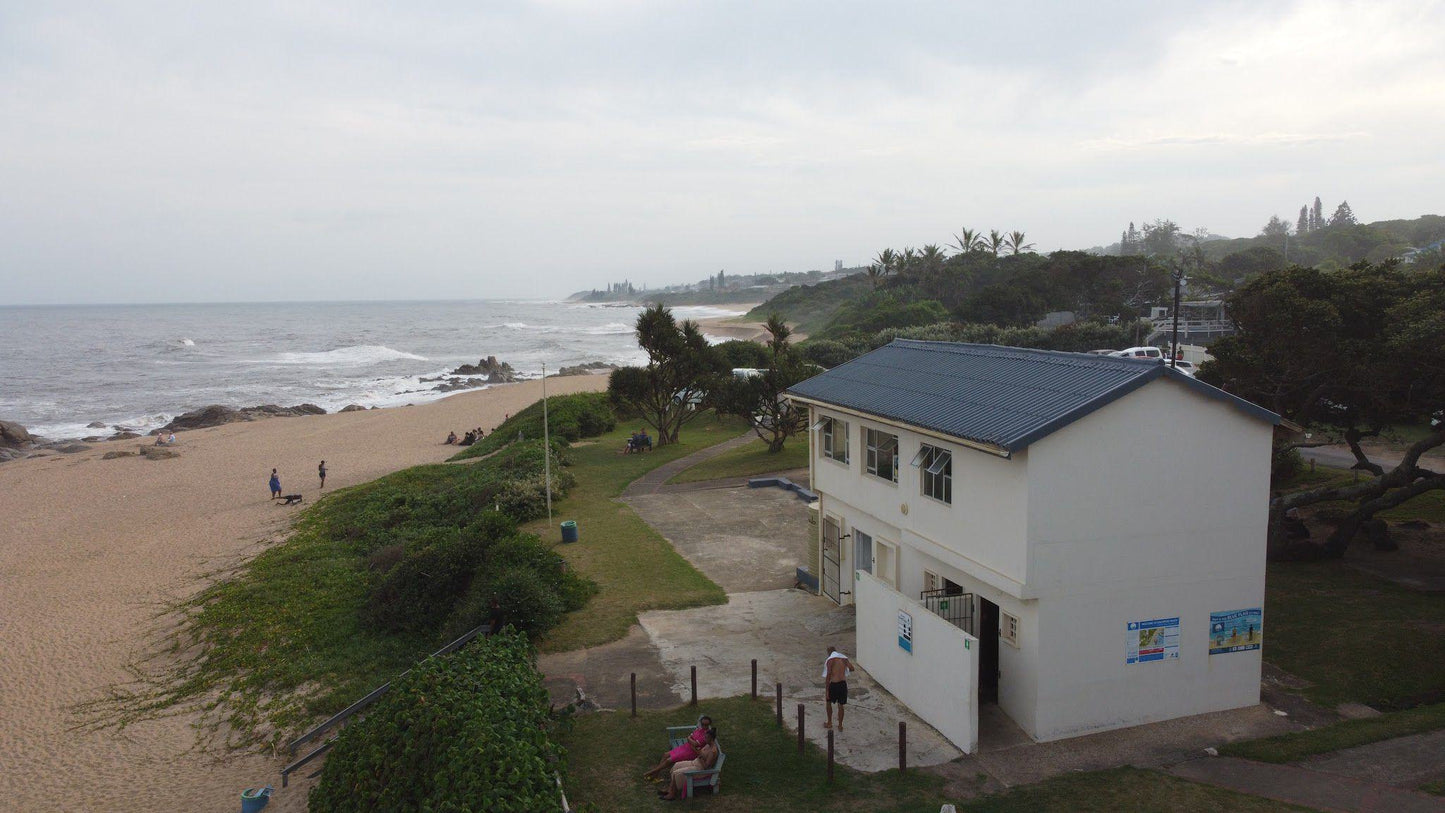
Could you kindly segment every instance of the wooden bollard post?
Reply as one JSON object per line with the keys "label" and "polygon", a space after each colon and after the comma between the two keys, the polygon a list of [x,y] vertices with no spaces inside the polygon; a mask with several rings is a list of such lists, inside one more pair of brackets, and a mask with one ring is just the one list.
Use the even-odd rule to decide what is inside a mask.
{"label": "wooden bollard post", "polygon": [[834,758],[835,754],[834,747],[834,731],[830,728],[827,733],[827,782],[832,783],[834,779]]}
{"label": "wooden bollard post", "polygon": [[757,659],[751,659],[751,696],[753,700],[756,700],[758,696],[758,686],[757,663]]}
{"label": "wooden bollard post", "polygon": [[694,665],[690,667],[691,677],[691,706],[697,706],[697,673],[696,666]]}
{"label": "wooden bollard post", "polygon": [[801,702],[797,707],[798,726],[797,741],[798,754],[802,754],[804,750],[805,736],[805,706]]}
{"label": "wooden bollard post", "polygon": [[635,672],[630,674],[631,694],[631,717],[635,718],[637,715],[637,694],[636,689],[637,677]]}
{"label": "wooden bollard post", "polygon": [[906,721],[900,721],[898,728],[898,754],[899,768],[900,772],[906,772]]}
{"label": "wooden bollard post", "polygon": [[782,703],[782,687],[781,682],[777,683],[775,688],[776,696],[776,721],[778,726],[781,726],[783,722]]}

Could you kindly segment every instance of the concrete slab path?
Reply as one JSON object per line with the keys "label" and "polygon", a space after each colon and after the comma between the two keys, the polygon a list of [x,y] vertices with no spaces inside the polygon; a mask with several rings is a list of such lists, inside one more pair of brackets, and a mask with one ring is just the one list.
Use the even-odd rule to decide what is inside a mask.
{"label": "concrete slab path", "polygon": [[1445,729],[1420,734],[1402,737],[1311,757],[1300,762],[1299,766],[1315,771],[1349,777],[1368,782],[1415,789],[1425,783],[1445,779]]}
{"label": "concrete slab path", "polygon": [[[803,591],[790,589],[730,594],[728,605],[641,614],[639,621],[657,647],[663,667],[672,675],[673,691],[685,697],[690,694],[691,667],[697,666],[699,698],[704,699],[746,695],[751,689],[751,659],[758,659],[760,697],[775,698],[776,684],[783,683],[784,722],[790,731],[797,732],[797,706],[804,704],[806,739],[826,748],[825,713],[822,664],[829,642],[850,653],[855,637],[853,610]],[[859,669],[849,677],[849,699],[843,729],[835,731],[835,754],[839,763],[864,771],[878,771],[897,766],[898,722],[907,722],[909,765],[920,767],[948,762],[959,757],[962,753]]]}
{"label": "concrete slab path", "polygon": [[1445,813],[1445,798],[1383,784],[1372,783],[1297,766],[1268,764],[1226,757],[1212,758],[1206,757],[1174,765],[1169,771],[1176,776],[1249,794],[1328,811],[1341,811],[1365,813]]}

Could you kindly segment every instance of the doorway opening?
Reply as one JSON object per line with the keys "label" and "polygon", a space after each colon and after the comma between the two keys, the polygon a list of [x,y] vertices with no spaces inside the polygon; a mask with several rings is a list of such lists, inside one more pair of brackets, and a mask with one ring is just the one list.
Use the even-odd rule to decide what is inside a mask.
{"label": "doorway opening", "polygon": [[977,637],[979,642],[978,689],[978,699],[980,703],[998,703],[999,669],[999,607],[991,601],[980,597]]}

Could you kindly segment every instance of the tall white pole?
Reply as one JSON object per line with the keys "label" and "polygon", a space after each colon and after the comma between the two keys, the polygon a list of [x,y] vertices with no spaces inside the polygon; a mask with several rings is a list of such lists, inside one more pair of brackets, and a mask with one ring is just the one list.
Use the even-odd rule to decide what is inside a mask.
{"label": "tall white pole", "polygon": [[545,363],[542,363],[542,396],[544,411],[544,459],[546,502],[548,521],[550,526],[553,517],[551,500],[550,459],[550,440],[548,410],[546,388],[546,372]]}

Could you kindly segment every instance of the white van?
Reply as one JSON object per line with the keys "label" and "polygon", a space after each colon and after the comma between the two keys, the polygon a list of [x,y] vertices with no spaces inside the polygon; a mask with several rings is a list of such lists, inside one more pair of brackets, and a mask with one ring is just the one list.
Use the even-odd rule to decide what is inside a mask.
{"label": "white van", "polygon": [[1148,358],[1161,361],[1164,360],[1164,355],[1160,348],[1151,346],[1139,346],[1113,352],[1111,355],[1117,357]]}

